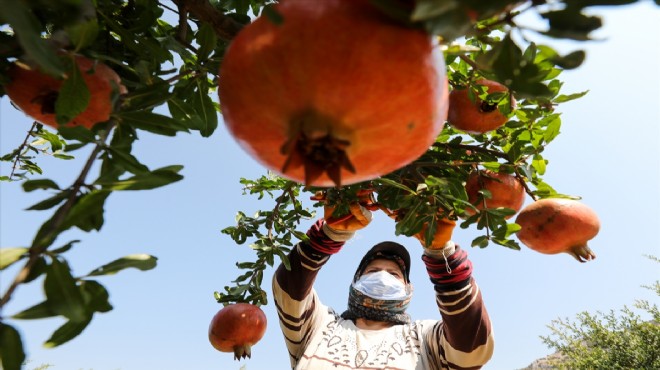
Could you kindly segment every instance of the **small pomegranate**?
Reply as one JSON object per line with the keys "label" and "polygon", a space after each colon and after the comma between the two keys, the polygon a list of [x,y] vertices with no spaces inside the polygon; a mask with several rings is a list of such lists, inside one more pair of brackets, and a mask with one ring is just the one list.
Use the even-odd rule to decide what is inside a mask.
{"label": "small pomegranate", "polygon": [[570,254],[580,262],[585,262],[596,257],[592,250],[587,246],[587,242],[592,239],[599,233],[600,223],[596,213],[589,207],[575,200],[558,198],[546,198],[534,202],[523,208],[517,217],[515,222],[522,227],[517,233],[518,240],[531,249],[546,254],[555,254],[563,252]]}
{"label": "small pomegranate", "polygon": [[[498,108],[496,104],[492,104],[482,100],[478,96],[474,101],[470,99],[468,88],[455,88],[449,95],[449,100],[448,121],[453,127],[469,133],[479,134],[494,130],[500,127],[506,123],[508,119]],[[489,94],[500,92],[506,92],[507,88],[503,85],[495,81],[484,79],[479,79],[474,84],[485,86]],[[515,99],[511,96],[511,104],[515,105]]]}
{"label": "small pomegranate", "polygon": [[[487,208],[510,208],[517,212],[522,208],[525,198],[525,190],[520,180],[515,175],[502,172],[496,172],[488,170],[478,170],[470,173],[466,182],[466,191],[468,195],[468,201],[480,210]],[[490,192],[491,198],[483,198],[479,192],[485,190]],[[470,208],[464,209],[468,215],[472,215],[476,213],[474,209]],[[508,219],[514,215],[505,217]]]}
{"label": "small pomegranate", "polygon": [[247,357],[251,358],[251,346],[257,343],[264,336],[267,326],[267,322],[265,314],[258,306],[247,303],[236,303],[225,306],[214,315],[210,324],[208,333],[210,341],[214,348],[222,352],[233,352],[236,360]]}
{"label": "small pomegranate", "polygon": [[266,17],[261,17],[243,28],[227,49],[219,74],[219,96],[224,120],[231,134],[248,153],[265,166],[283,176],[310,186],[329,187],[366,181],[398,169],[418,158],[429,148],[443,128],[448,108],[448,89],[443,54],[435,41],[424,30],[405,27],[386,16],[367,0],[288,0],[275,4],[276,10],[283,18],[282,24],[275,24]]}
{"label": "small pomegranate", "polygon": [[[63,81],[55,78],[37,69],[31,68],[23,64],[16,63],[10,67],[9,73],[10,81],[5,87],[5,91],[14,104],[27,115],[40,122],[55,128],[59,127],[55,115],[55,104]],[[64,125],[69,127],[80,126],[90,128],[99,122],[103,122],[108,120],[113,109],[111,95],[114,88],[118,88],[120,93],[125,93],[126,89],[121,83],[120,77],[111,68],[104,64],[82,56],[76,56],[75,61],[79,68],[83,79],[90,92],[90,100],[86,109]]]}

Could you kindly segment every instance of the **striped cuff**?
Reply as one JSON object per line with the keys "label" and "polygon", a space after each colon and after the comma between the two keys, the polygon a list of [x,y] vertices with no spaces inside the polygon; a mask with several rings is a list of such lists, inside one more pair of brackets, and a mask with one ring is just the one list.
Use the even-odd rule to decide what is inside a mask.
{"label": "striped cuff", "polygon": [[324,222],[322,226],[322,229],[326,236],[334,241],[339,242],[344,242],[350,240],[354,236],[355,232],[348,230],[336,230],[331,228],[328,224]]}
{"label": "striped cuff", "polygon": [[343,247],[344,243],[343,241],[334,240],[331,236],[327,235],[324,219],[319,219],[307,232],[308,239],[306,243],[317,252],[327,255],[331,255],[337,253]]}
{"label": "striped cuff", "polygon": [[435,286],[436,291],[449,291],[461,289],[467,285],[471,279],[472,267],[472,263],[468,258],[467,253],[458,246],[454,246],[454,252],[448,256],[442,254],[439,251],[447,251],[447,246],[445,249],[434,252],[435,256],[426,253],[421,257],[424,263],[431,281]]}

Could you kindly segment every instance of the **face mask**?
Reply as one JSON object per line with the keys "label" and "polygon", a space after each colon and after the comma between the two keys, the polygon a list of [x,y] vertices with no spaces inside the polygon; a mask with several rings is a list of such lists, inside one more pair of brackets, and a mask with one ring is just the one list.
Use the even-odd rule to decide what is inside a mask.
{"label": "face mask", "polygon": [[353,283],[353,288],[366,295],[374,299],[391,300],[403,300],[409,298],[412,286],[405,284],[389,273],[385,271],[378,271],[362,275],[357,281]]}

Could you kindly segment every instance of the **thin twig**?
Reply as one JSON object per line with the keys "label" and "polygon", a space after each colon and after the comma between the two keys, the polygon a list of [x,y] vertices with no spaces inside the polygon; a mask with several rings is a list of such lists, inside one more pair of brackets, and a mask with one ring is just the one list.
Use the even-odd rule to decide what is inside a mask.
{"label": "thin twig", "polygon": [[9,177],[10,181],[14,176],[17,167],[21,157],[21,152],[22,152],[24,148],[28,146],[27,142],[32,136],[33,131],[36,132],[35,130],[37,126],[39,123],[36,121],[34,121],[32,126],[28,132],[23,142],[16,150],[16,157],[13,162],[11,173],[10,173]]}
{"label": "thin twig", "polygon": [[291,189],[294,187],[295,183],[290,181],[287,185],[283,190],[281,195],[276,198],[276,202],[275,206],[271,215],[267,221],[267,225],[269,222],[271,226],[267,230],[268,239],[272,239],[272,230],[273,226],[272,226],[276,219],[279,214],[279,206],[283,203],[285,199],[285,195],[290,194]]}
{"label": "thin twig", "polygon": [[459,58],[462,60],[467,64],[470,66],[475,70],[480,70],[481,68],[471,59],[465,55],[461,54],[460,53]]}

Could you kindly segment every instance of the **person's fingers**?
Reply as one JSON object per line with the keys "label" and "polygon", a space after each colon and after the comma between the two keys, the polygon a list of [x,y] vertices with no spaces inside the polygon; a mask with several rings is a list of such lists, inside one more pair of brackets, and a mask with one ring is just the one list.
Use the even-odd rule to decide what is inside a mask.
{"label": "person's fingers", "polygon": [[360,224],[365,226],[371,222],[372,216],[371,211],[357,203],[354,203],[349,206],[350,213]]}

